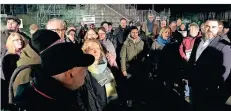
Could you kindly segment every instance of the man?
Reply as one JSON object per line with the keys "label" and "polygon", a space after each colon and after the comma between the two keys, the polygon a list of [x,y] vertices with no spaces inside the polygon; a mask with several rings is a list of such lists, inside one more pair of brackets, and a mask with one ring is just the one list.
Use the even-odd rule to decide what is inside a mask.
{"label": "man", "polygon": [[112,33],[112,35],[114,31],[113,28],[112,23],[110,22],[108,22],[108,31]]}
{"label": "man", "polygon": [[138,35],[138,28],[134,26],[132,26],[131,29],[130,34],[126,41],[124,43],[122,47],[120,55],[121,61],[121,69],[123,76],[127,78],[128,88],[129,94],[126,96],[128,96],[128,100],[131,100],[136,98],[139,91],[136,90],[137,87],[135,86],[142,85],[138,82],[143,80],[144,75],[142,74],[144,70],[143,66],[143,61],[142,61],[146,54],[145,53],[145,49],[147,49],[144,43]]}
{"label": "man", "polygon": [[199,36],[199,26],[195,23],[191,23],[189,26],[189,36],[184,38],[182,43],[181,44],[179,49],[181,57],[186,61],[188,61],[191,54],[192,48],[193,48],[194,42],[197,36],[198,38]]}
{"label": "man", "polygon": [[[80,107],[78,105],[77,96],[75,90],[82,86],[84,83],[87,69],[86,67],[91,65],[94,61],[94,57],[92,55],[84,54],[80,47],[74,44],[70,43],[59,43],[50,47],[41,53],[41,66],[36,66],[33,72],[35,75],[34,79],[29,83],[20,85],[17,93],[15,98],[16,104],[20,109],[30,111],[65,111],[63,110],[70,111],[80,111]],[[65,55],[68,58],[64,58]]]}
{"label": "man", "polygon": [[31,36],[31,38],[33,34],[40,28],[37,27],[39,26],[35,24],[31,24],[29,28]]}
{"label": "man", "polygon": [[222,35],[220,36],[224,38],[223,39],[230,43],[230,41],[228,37],[224,32],[224,25],[222,21],[219,21],[219,25],[218,26],[219,30],[218,31],[218,35]]}
{"label": "man", "polygon": [[173,38],[177,40],[179,44],[183,41],[183,37],[182,34],[177,31],[177,24],[174,20],[173,22],[171,22],[169,26],[171,29]]}
{"label": "man", "polygon": [[61,39],[65,39],[65,33],[66,29],[65,28],[65,24],[63,20],[56,18],[52,18],[54,19],[50,19],[47,24],[46,27],[46,29],[51,30],[55,32],[59,35]]}
{"label": "man", "polygon": [[3,56],[3,55],[6,51],[6,43],[7,39],[11,32],[17,32],[22,35],[25,39],[29,41],[30,39],[31,38],[24,33],[19,31],[19,27],[21,23],[20,19],[14,16],[9,16],[6,18],[7,24],[7,29],[1,32],[1,56]]}
{"label": "man", "polygon": [[78,42],[75,37],[76,35],[76,31],[72,29],[68,31],[67,32],[67,36],[65,41],[69,42],[76,43]]}
{"label": "man", "polygon": [[[127,38],[129,33],[129,30],[127,26],[127,22],[125,18],[121,18],[120,20],[120,24],[118,28],[116,29],[115,30],[113,34],[114,40],[112,42],[116,50],[116,55],[120,55],[120,53],[122,46],[124,42]],[[117,58],[117,62],[119,65],[120,61],[120,59],[118,56]]]}
{"label": "man", "polygon": [[222,38],[221,35],[218,35],[219,26],[217,20],[208,20],[205,24],[205,36],[197,38],[195,41],[194,45],[189,62],[190,70],[188,71],[189,73],[189,85],[191,86],[192,90],[192,101],[193,111],[219,111],[217,110],[226,111],[230,111],[230,110],[227,105],[231,105],[230,101],[231,99],[231,95],[230,86],[229,86],[225,83],[229,81],[226,79],[230,76],[231,66],[231,50],[230,46],[225,43]]}
{"label": "man", "polygon": [[145,32],[146,36],[152,37],[153,29],[154,25],[153,21],[154,23],[154,15],[152,14],[148,14],[148,20],[145,22],[143,24],[142,30]]}
{"label": "man", "polygon": [[108,39],[113,43],[117,43],[114,41],[113,34],[110,29],[110,32],[109,30],[109,26],[107,21],[105,21],[101,23],[101,27],[104,27],[106,30],[106,39]]}

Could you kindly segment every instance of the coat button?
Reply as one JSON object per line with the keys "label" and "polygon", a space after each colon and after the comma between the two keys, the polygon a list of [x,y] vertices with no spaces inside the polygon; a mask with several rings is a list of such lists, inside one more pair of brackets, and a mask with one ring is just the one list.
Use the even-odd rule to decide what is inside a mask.
{"label": "coat button", "polygon": [[208,88],[205,88],[206,91],[208,91]]}

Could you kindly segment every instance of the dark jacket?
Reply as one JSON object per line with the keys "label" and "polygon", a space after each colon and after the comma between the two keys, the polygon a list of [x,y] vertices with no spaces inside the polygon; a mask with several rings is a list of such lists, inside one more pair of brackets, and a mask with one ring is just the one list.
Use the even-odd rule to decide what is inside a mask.
{"label": "dark jacket", "polygon": [[199,57],[197,61],[196,59],[196,55],[197,49],[202,39],[198,37],[195,41],[194,45],[189,62],[189,68],[188,72],[189,82],[192,88],[192,94],[193,106],[195,111],[216,111],[220,110],[224,111],[228,111],[227,107],[225,104],[226,101],[231,94],[227,91],[231,87],[226,85],[226,80],[230,73],[231,65],[231,60],[230,56],[231,54],[231,50],[230,46],[225,44],[223,41],[222,37],[218,36],[213,39],[208,46],[202,53]]}
{"label": "dark jacket", "polygon": [[172,35],[174,39],[176,39],[179,44],[181,44],[183,40],[183,38],[182,34],[177,31],[173,32],[172,31]]}
{"label": "dark jacket", "polygon": [[20,85],[18,88],[18,90],[15,99],[16,106],[22,110],[22,111],[26,109],[26,111],[80,111],[79,103],[78,98],[76,91],[72,91],[63,86],[63,85],[56,80],[52,78],[42,79],[40,80],[36,78],[32,82]]}
{"label": "dark jacket", "polygon": [[2,59],[1,57],[2,61],[2,71],[5,79],[3,80],[2,78],[1,83],[1,87],[2,85],[1,90],[2,90],[1,95],[2,98],[0,99],[2,100],[1,103],[2,108],[6,108],[8,103],[8,88],[10,79],[13,72],[17,67],[16,63],[19,59],[19,55],[15,54],[10,54],[7,52],[5,56]]}
{"label": "dark jacket", "polygon": [[128,27],[127,26],[124,30],[120,25],[117,29],[116,28],[113,34],[114,38],[116,42],[116,44],[114,44],[115,48],[119,48],[120,49],[122,47],[123,43],[126,39],[130,31]]}

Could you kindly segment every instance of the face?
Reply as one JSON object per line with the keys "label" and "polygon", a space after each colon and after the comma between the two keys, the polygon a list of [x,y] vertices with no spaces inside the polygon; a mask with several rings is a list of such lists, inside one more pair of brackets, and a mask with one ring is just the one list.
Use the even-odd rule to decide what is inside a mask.
{"label": "face", "polygon": [[180,26],[182,23],[181,19],[178,19],[177,22],[177,26]]}
{"label": "face", "polygon": [[98,61],[100,59],[101,53],[100,47],[97,43],[93,42],[89,42],[91,43],[88,43],[88,49],[86,51],[87,54],[90,54],[94,56],[96,61]]}
{"label": "face", "polygon": [[11,20],[7,20],[7,29],[9,30],[18,31],[19,27],[18,23],[16,22],[12,19]]}
{"label": "face", "polygon": [[54,31],[55,32],[59,35],[61,39],[64,39],[65,33],[65,29],[64,25],[61,21],[57,20],[56,21],[52,21],[47,24],[47,29],[50,30]]}
{"label": "face", "polygon": [[126,28],[127,22],[126,24],[126,20],[122,20],[121,19],[120,24],[122,28]]}
{"label": "face", "polygon": [[73,41],[75,37],[75,33],[76,32],[72,31],[70,32],[68,37]]}
{"label": "face", "polygon": [[191,26],[190,29],[190,34],[192,37],[196,37],[198,35],[199,29],[195,26]]}
{"label": "face", "polygon": [[153,15],[149,15],[148,18],[148,20],[152,22],[154,20],[154,16]]}
{"label": "face", "polygon": [[85,80],[86,73],[87,69],[86,67],[75,67],[73,68],[67,72],[73,76],[70,78],[71,84],[72,86],[73,84],[72,88],[73,90],[77,89],[84,84]]}
{"label": "face", "polygon": [[109,31],[113,30],[112,29],[112,25],[109,25],[108,28]]}
{"label": "face", "polygon": [[133,26],[133,23],[130,23],[129,26]]}
{"label": "face", "polygon": [[185,25],[183,23],[180,27],[181,30],[185,30]]}
{"label": "face", "polygon": [[202,23],[201,28],[201,32],[204,33],[205,31],[204,25]]}
{"label": "face", "polygon": [[176,27],[177,27],[176,23],[171,23],[169,27],[171,28],[172,32],[175,32],[176,31]]}
{"label": "face", "polygon": [[90,25],[90,28],[93,29],[96,27],[94,25]]}
{"label": "face", "polygon": [[170,36],[171,34],[169,33],[171,33],[169,28],[165,30],[162,34],[163,39],[167,40]]}
{"label": "face", "polygon": [[106,33],[104,31],[100,30],[98,31],[99,37],[100,40],[104,40],[106,37]]}
{"label": "face", "polygon": [[103,26],[106,30],[107,32],[109,29],[109,27],[107,23],[104,23]]}
{"label": "face", "polygon": [[213,35],[214,38],[217,34],[219,29],[218,28],[218,22],[216,21],[207,21],[205,25],[205,33],[211,32]]}
{"label": "face", "polygon": [[98,37],[98,35],[94,32],[96,31],[90,30],[89,30],[87,34],[87,39],[95,38],[96,40]]}
{"label": "face", "polygon": [[166,26],[167,22],[166,24],[166,21],[161,21],[161,26],[162,28]]}
{"label": "face", "polygon": [[133,39],[137,39],[138,37],[138,30],[137,29],[133,29],[133,31],[132,29],[130,34]]}
{"label": "face", "polygon": [[224,28],[223,31],[226,35],[229,31],[229,28]]}
{"label": "face", "polygon": [[223,27],[224,26],[220,25],[217,27],[219,28],[218,32],[223,32]]}
{"label": "face", "polygon": [[23,46],[23,44],[22,39],[18,36],[14,36],[12,39],[14,45],[16,50],[18,50],[22,48]]}

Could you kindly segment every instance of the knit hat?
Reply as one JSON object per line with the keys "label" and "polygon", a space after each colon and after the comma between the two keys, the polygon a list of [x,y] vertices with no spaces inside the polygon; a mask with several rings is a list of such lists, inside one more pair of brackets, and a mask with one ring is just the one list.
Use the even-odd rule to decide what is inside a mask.
{"label": "knit hat", "polygon": [[48,47],[56,41],[60,39],[59,35],[57,33],[50,30],[42,29],[40,29],[36,31],[32,36],[30,44],[33,49],[39,54],[42,51]]}
{"label": "knit hat", "polygon": [[41,56],[41,62],[43,70],[45,71],[47,75],[44,76],[51,76],[65,72],[75,67],[86,67],[91,65],[95,61],[94,56],[88,54],[84,54],[81,48],[78,44],[74,44],[69,42],[64,42],[66,43],[59,43],[52,46],[43,51],[40,56]]}

